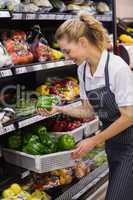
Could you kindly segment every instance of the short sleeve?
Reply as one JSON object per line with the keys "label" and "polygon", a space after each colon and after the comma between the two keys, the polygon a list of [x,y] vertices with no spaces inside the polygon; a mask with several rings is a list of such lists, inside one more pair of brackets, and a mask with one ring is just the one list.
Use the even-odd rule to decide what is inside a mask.
{"label": "short sleeve", "polygon": [[116,102],[117,103],[119,107],[126,106],[132,106],[133,104],[133,73],[128,66],[122,66],[124,67],[119,70],[118,70],[115,76],[115,90],[114,90]]}
{"label": "short sleeve", "polygon": [[88,99],[86,95],[86,93],[84,87],[84,82],[83,81],[79,81],[80,94],[80,98],[85,100]]}

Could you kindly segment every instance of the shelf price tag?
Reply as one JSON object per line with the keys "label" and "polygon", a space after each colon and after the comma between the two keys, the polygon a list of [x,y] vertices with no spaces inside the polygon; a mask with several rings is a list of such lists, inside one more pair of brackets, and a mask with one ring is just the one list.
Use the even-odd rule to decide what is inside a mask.
{"label": "shelf price tag", "polygon": [[22,13],[13,13],[12,15],[12,19],[15,20],[21,20],[22,18]]}
{"label": "shelf price tag", "polygon": [[5,133],[5,132],[4,128],[0,125],[0,135],[6,134]]}
{"label": "shelf price tag", "polygon": [[29,125],[35,123],[44,119],[46,118],[39,115],[36,116],[32,117],[19,122],[19,128],[21,128]]}
{"label": "shelf price tag", "polygon": [[27,69],[27,72],[38,71],[43,69],[42,65],[40,64],[36,65],[33,65],[29,66],[25,69]]}
{"label": "shelf price tag", "polygon": [[9,12],[9,11],[4,10],[0,10],[0,18],[10,18],[11,16]]}
{"label": "shelf price tag", "polygon": [[41,20],[46,20],[48,15],[49,14],[39,14],[39,17],[37,17]]}
{"label": "shelf price tag", "polygon": [[15,69],[17,75],[18,74],[22,74],[27,72],[27,71],[26,67],[20,67]]}
{"label": "shelf price tag", "polygon": [[8,70],[1,70],[0,73],[0,77],[4,77],[11,76],[13,75],[11,70],[10,69]]}
{"label": "shelf price tag", "polygon": [[21,179],[23,179],[30,175],[30,171],[28,170],[26,171],[21,174]]}
{"label": "shelf price tag", "polygon": [[53,62],[49,63],[46,63],[45,65],[47,70],[48,69],[56,67],[56,64]]}
{"label": "shelf price tag", "polygon": [[48,14],[47,17],[48,20],[55,20],[56,19],[56,15],[54,14]]}
{"label": "shelf price tag", "polygon": [[64,15],[62,14],[63,15],[59,14],[56,14],[55,19],[58,20],[64,20]]}
{"label": "shelf price tag", "polygon": [[26,15],[26,20],[34,20],[35,18],[35,14],[33,13],[29,13],[27,14]]}
{"label": "shelf price tag", "polygon": [[5,127],[4,128],[5,133],[7,133],[15,130],[15,128],[13,124],[12,124],[10,125],[9,125]]}

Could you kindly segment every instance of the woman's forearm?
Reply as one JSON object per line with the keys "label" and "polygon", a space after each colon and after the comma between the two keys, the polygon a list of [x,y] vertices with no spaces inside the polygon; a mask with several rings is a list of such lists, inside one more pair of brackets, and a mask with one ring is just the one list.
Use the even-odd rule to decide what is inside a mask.
{"label": "woman's forearm", "polygon": [[68,115],[72,117],[79,118],[88,118],[94,116],[94,112],[90,109],[89,108],[85,109],[82,105],[77,107],[72,107],[72,106],[68,108],[63,107],[59,107],[58,110],[58,112],[60,112],[64,114]]}
{"label": "woman's forearm", "polygon": [[117,135],[122,133],[122,131],[123,131],[129,127],[133,125],[133,121],[128,118],[127,116],[121,115],[121,117],[119,118],[107,128],[98,134],[93,137],[94,143],[97,144],[104,142],[113,137]]}

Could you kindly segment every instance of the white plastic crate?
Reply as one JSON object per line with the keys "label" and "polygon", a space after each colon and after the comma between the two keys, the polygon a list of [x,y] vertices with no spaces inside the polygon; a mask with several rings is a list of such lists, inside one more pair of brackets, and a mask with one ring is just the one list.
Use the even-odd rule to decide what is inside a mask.
{"label": "white plastic crate", "polygon": [[58,137],[64,134],[69,134],[74,136],[76,142],[78,142],[83,139],[84,127],[84,125],[81,126],[71,131],[59,132],[49,132],[52,134]]}
{"label": "white plastic crate", "polygon": [[60,152],[44,155],[31,155],[26,153],[8,149],[4,148],[3,148],[2,152],[4,157],[7,162],[21,167],[38,173],[42,173],[58,169],[74,166],[76,161],[71,158],[71,154],[73,151],[74,150]]}
{"label": "white plastic crate", "polygon": [[89,122],[84,123],[84,137],[89,137],[89,136],[97,131],[98,131],[99,127],[99,119],[100,118],[96,117],[97,118]]}

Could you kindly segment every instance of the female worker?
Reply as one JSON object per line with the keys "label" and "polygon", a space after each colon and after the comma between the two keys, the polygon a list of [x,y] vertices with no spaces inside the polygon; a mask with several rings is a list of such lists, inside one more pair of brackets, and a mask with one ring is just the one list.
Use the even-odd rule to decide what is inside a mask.
{"label": "female worker", "polygon": [[88,14],[82,13],[79,19],[74,19],[64,22],[58,29],[56,33],[56,37],[62,50],[67,58],[72,60],[79,66],[78,71],[80,90],[80,94],[82,105],[81,107],[71,109],[58,107],[53,108],[52,112],[50,113],[45,110],[39,110],[46,115],[57,111],[63,113],[76,117],[81,117],[86,118],[94,115],[94,111],[98,116],[102,123],[103,128],[99,134],[83,140],[78,144],[73,154],[73,158],[79,158],[85,155],[89,151],[93,149],[98,144],[104,142],[108,159],[110,173],[109,174],[109,183],[106,198],[106,200],[133,200],[133,75],[127,64],[119,57],[107,51],[107,34],[101,23],[96,20]]}

